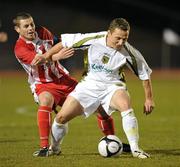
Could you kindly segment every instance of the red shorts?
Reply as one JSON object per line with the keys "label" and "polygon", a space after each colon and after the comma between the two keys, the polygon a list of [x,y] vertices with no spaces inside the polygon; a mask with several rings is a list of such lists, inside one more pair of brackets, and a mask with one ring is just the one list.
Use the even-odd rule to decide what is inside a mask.
{"label": "red shorts", "polygon": [[41,84],[37,84],[36,86],[36,90],[35,90],[37,95],[38,95],[44,91],[46,91],[52,94],[54,98],[55,104],[55,105],[59,105],[62,106],[66,98],[71,91],[73,91],[78,82],[74,79],[69,76],[64,76],[60,78],[58,82],[45,83]]}

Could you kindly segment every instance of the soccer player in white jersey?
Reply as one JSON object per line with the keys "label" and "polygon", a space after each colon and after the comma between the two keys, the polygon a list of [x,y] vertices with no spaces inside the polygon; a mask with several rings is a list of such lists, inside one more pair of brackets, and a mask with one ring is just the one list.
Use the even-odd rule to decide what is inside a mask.
{"label": "soccer player in white jersey", "polygon": [[[33,19],[31,15],[27,13],[20,13],[16,15],[13,21],[15,29],[19,35],[19,37],[15,45],[14,52],[17,59],[22,66],[28,74],[28,81],[36,102],[39,104],[37,115],[37,119],[39,131],[40,143],[40,150],[37,151],[32,155],[37,156],[49,156],[52,152],[49,148],[49,135],[51,128],[51,113],[55,106],[59,105],[61,106],[69,93],[76,87],[77,81],[69,76],[68,72],[57,60],[66,58],[73,55],[75,49],[69,48],[64,48],[60,51],[55,54],[51,55],[51,58],[45,59],[39,64],[35,66],[32,62],[37,58],[41,57],[45,57],[47,51],[60,40],[49,31],[49,30],[42,26],[36,27],[35,26]],[[114,134],[113,118],[106,116],[100,114],[98,118],[99,125],[105,135]],[[53,150],[54,154],[59,154],[60,150]]]}
{"label": "soccer player in white jersey", "polygon": [[88,51],[88,57],[89,67],[87,75],[76,87],[74,91],[69,94],[62,107],[60,112],[57,114],[52,126],[53,142],[52,149],[56,149],[59,147],[59,143],[63,138],[66,133],[67,129],[66,127],[67,123],[75,117],[81,115],[87,117],[93,113],[101,104],[107,115],[111,115],[113,111],[117,111],[121,113],[123,129],[126,135],[130,145],[133,156],[143,159],[151,157],[141,149],[139,147],[138,140],[139,142],[138,123],[131,105],[130,98],[129,94],[127,90],[123,75],[119,75],[123,68],[123,67],[127,66],[142,80],[145,94],[144,113],[146,114],[150,114],[154,107],[153,95],[150,75],[152,71],[151,70],[142,56],[139,51],[133,48],[127,41],[129,34],[130,28],[129,24],[124,18],[118,18],[113,20],[110,24],[107,34],[101,38],[98,39],[95,43],[91,45]]}

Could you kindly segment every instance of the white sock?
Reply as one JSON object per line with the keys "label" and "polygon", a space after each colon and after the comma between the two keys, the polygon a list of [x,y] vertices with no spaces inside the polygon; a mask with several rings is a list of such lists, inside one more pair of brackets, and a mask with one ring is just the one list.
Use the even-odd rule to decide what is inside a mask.
{"label": "white sock", "polygon": [[138,127],[138,123],[133,111],[133,109],[129,109],[129,110],[121,112],[122,120],[123,129],[126,135],[130,145],[132,151],[139,150],[138,144],[139,138]]}
{"label": "white sock", "polygon": [[59,145],[60,141],[61,143],[63,138],[68,132],[68,123],[64,124],[57,123],[55,119],[54,120],[54,121],[52,125],[52,133],[51,131],[53,139],[52,142],[52,144],[55,146]]}

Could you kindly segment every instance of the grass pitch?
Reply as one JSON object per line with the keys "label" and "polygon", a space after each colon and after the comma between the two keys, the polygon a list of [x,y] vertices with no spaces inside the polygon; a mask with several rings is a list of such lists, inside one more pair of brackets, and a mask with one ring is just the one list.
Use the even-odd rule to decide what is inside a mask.
{"label": "grass pitch", "polygon": [[[102,135],[98,128],[95,115],[93,115],[87,119],[81,117],[77,117],[69,123],[69,133],[64,139],[62,146],[62,153],[60,156],[56,156],[45,158],[33,158],[31,154],[39,148],[38,130],[36,120],[37,106],[34,102],[27,82],[26,75],[15,73],[0,73],[0,155],[0,167],[52,167],[106,167],[120,167],[118,166],[127,167],[176,167],[180,167],[180,72],[170,71],[172,72],[159,73],[155,72],[152,76],[153,89],[156,106],[155,110],[151,115],[147,116],[142,113],[144,99],[144,95],[140,81],[136,78],[132,76],[127,76],[127,81],[128,89],[131,95],[132,100],[132,104],[139,122],[140,144],[144,150],[151,154],[151,159],[142,160],[134,158],[129,154],[123,154],[117,158],[104,158],[99,155],[97,149],[98,142]],[[114,113],[113,117],[115,121],[116,134],[123,142],[127,142],[126,138],[122,130],[121,122],[118,113]],[[78,75],[74,74],[77,79]]]}

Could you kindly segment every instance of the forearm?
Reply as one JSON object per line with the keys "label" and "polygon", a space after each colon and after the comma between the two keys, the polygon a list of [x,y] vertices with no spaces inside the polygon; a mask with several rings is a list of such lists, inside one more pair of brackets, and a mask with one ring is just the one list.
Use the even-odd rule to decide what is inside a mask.
{"label": "forearm", "polygon": [[145,95],[145,99],[149,100],[153,100],[153,93],[152,88],[151,79],[147,79],[149,80],[144,80],[143,83],[144,91]]}
{"label": "forearm", "polygon": [[55,45],[45,53],[44,54],[44,58],[47,60],[51,59],[53,57],[51,56],[59,52],[63,47],[61,42],[60,42]]}
{"label": "forearm", "polygon": [[74,49],[72,48],[63,48],[57,53],[52,55],[51,60],[54,61],[65,59],[66,59],[74,55]]}
{"label": "forearm", "polygon": [[153,94],[151,81],[149,78],[148,80],[144,80],[143,83],[144,90],[145,94],[145,99],[144,108],[144,112],[146,115],[151,113],[152,112],[154,107],[155,107],[155,104],[153,98]]}
{"label": "forearm", "polygon": [[57,44],[48,51],[45,53],[40,55],[36,55],[32,62],[31,61],[31,65],[37,65],[43,63],[45,63],[51,61],[55,61],[63,59],[65,59],[72,56],[74,53],[74,49],[72,48],[63,48],[61,43],[59,43]]}

